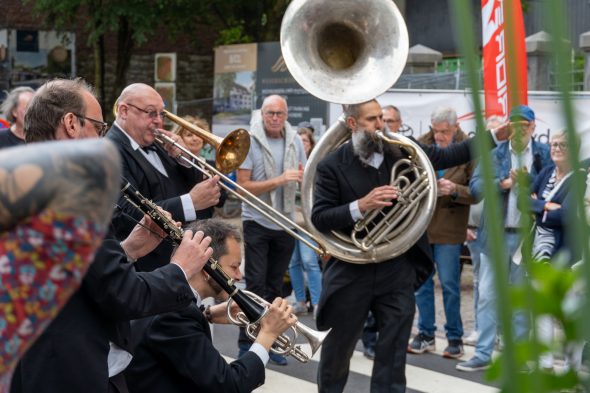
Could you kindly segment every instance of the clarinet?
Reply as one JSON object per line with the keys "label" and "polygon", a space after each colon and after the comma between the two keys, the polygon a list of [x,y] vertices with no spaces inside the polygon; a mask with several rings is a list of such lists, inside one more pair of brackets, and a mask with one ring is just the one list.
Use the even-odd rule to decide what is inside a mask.
{"label": "clarinet", "polygon": [[[209,258],[203,268],[209,275],[236,303],[251,323],[256,323],[265,315],[268,308],[256,302],[234,285],[234,279],[229,277],[219,264],[214,258]],[[124,197],[135,207],[151,218],[168,236],[177,247],[182,241],[184,231],[180,228],[171,220],[161,213],[156,204],[152,201],[146,198],[128,182],[121,190]]]}

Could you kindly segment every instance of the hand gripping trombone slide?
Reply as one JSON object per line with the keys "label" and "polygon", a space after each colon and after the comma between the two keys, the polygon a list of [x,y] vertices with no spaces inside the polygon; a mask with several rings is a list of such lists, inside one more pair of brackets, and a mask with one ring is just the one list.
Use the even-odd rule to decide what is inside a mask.
{"label": "hand gripping trombone slide", "polygon": [[[229,277],[214,258],[209,258],[203,269],[208,273],[211,278],[230,296],[227,309],[227,314],[230,321],[236,325],[245,327],[249,339],[255,340],[259,327],[259,321],[267,314],[269,303],[252,292],[241,290],[235,286],[234,280]],[[303,363],[308,362],[318,349],[331,329],[323,332],[316,331],[298,322],[292,327],[293,337],[283,334],[277,338],[271,349],[273,353],[292,356],[297,360]],[[176,226],[174,222],[161,213],[156,204],[142,195],[128,181],[121,191],[126,199],[133,205],[153,220],[168,235],[175,245],[180,245],[183,235],[183,230]],[[299,333],[307,339],[311,347],[311,355],[302,350],[300,345],[295,345],[295,341]],[[235,317],[230,314],[232,300],[242,309]]]}

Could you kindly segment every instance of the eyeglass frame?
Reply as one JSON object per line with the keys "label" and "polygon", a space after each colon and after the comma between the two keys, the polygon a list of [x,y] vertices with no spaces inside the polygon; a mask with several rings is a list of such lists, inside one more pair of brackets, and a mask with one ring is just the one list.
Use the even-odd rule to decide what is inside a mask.
{"label": "eyeglass frame", "polygon": [[159,112],[156,110],[149,111],[145,109],[143,109],[133,104],[129,103],[122,103],[124,104],[132,107],[138,110],[147,114],[149,118],[153,120],[157,118],[159,116],[162,120],[165,118],[165,114],[163,110]]}
{"label": "eyeglass frame", "polygon": [[567,142],[550,142],[549,145],[551,149],[556,149],[554,148],[559,147],[559,150],[564,151],[568,149],[569,149],[569,143]]}
{"label": "eyeglass frame", "polygon": [[[109,128],[109,126],[107,122],[101,121],[85,116],[75,113],[71,113],[74,115],[78,118],[90,121],[93,125],[99,136],[103,136]],[[100,125],[100,129],[96,127],[96,123]]]}
{"label": "eyeglass frame", "polygon": [[287,112],[281,111],[265,111],[264,110],[263,115],[273,119],[274,116],[276,116],[279,118],[283,118],[287,116]]}

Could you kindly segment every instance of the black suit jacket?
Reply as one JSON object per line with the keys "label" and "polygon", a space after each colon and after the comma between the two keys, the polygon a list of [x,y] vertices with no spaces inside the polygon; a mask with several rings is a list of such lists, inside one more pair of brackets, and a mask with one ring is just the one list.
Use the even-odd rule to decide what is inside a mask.
{"label": "black suit jacket", "polygon": [[[387,148],[384,155],[384,160],[379,169],[374,168],[364,165],[354,153],[352,143],[346,143],[321,161],[318,165],[315,181],[314,204],[312,211],[312,222],[317,229],[322,232],[337,230],[350,233],[355,223],[350,213],[349,203],[363,197],[376,187],[389,184],[392,165],[400,158],[405,157],[405,153],[396,147]],[[470,151],[473,141],[469,140],[465,142],[454,144],[444,150],[433,146],[421,146],[436,169],[442,169],[471,161],[471,155]],[[416,273],[415,277],[408,277],[409,281],[413,279],[416,290],[429,277],[433,270],[432,252],[425,234],[423,234],[411,248],[401,256],[409,259],[413,264]],[[328,299],[329,295],[347,284],[349,279],[354,279],[354,273],[347,278],[347,274],[341,274],[340,279],[333,282],[328,282],[326,287],[322,290],[327,296],[322,296],[322,300]],[[341,267],[337,267],[338,270],[346,268],[346,263]]]}
{"label": "black suit jacket", "polygon": [[133,330],[140,334],[133,361],[125,373],[130,392],[148,393],[153,392],[210,392],[215,393],[250,392],[264,383],[265,373],[263,362],[252,352],[248,352],[239,359],[228,364],[215,348],[212,343],[209,325],[195,303],[180,311],[168,313],[132,322]]}
{"label": "black suit jacket", "polygon": [[[133,149],[128,138],[117,126],[113,124],[106,137],[111,139],[119,149],[122,160],[122,167],[123,177],[133,185],[141,194],[172,214],[175,221],[185,222],[182,204],[180,196],[187,193],[192,187],[203,179],[201,172],[193,168],[187,168],[179,164],[167,154],[163,148],[155,144],[158,155],[168,174],[168,178],[161,174],[140,152]],[[122,208],[115,212],[112,221],[116,229],[117,238],[124,239],[136,224],[128,215],[139,221],[143,215],[140,211],[128,202],[122,195],[117,204]],[[173,247],[169,242],[162,242],[153,252],[138,260],[136,264],[137,270],[149,271],[168,263]]]}
{"label": "black suit jacket", "polygon": [[132,264],[128,263],[119,242],[110,234],[103,242],[80,287],[45,331],[24,355],[14,375],[11,392],[37,393],[41,392],[106,393],[108,389],[108,374],[107,359],[110,341],[130,352],[130,325],[129,320],[168,311],[185,308],[194,297],[181,269],[175,265],[168,265],[150,273],[137,273]]}

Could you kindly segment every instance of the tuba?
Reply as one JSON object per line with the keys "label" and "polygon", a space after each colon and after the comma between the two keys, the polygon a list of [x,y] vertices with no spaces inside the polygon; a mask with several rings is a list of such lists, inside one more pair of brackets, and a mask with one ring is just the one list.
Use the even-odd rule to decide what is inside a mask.
{"label": "tuba", "polygon": [[[403,72],[409,49],[409,41],[405,22],[392,0],[373,0],[365,3],[354,0],[293,0],[288,8],[281,24],[281,50],[287,67],[296,81],[311,94],[325,101],[344,104],[362,103],[373,99],[391,87]],[[344,261],[361,264],[382,262],[404,253],[423,235],[433,215],[436,199],[436,179],[430,160],[415,142],[399,134],[376,133],[388,147],[403,149],[407,158],[398,160],[392,169],[390,184],[398,188],[400,193],[392,208],[371,211],[363,220],[357,222],[351,233],[338,232],[322,233],[313,226],[311,219],[314,191],[314,178],[319,161],[350,138],[350,132],[342,116],[322,137],[313,150],[305,169],[301,193],[303,216],[310,231],[321,243],[329,254]]]}

